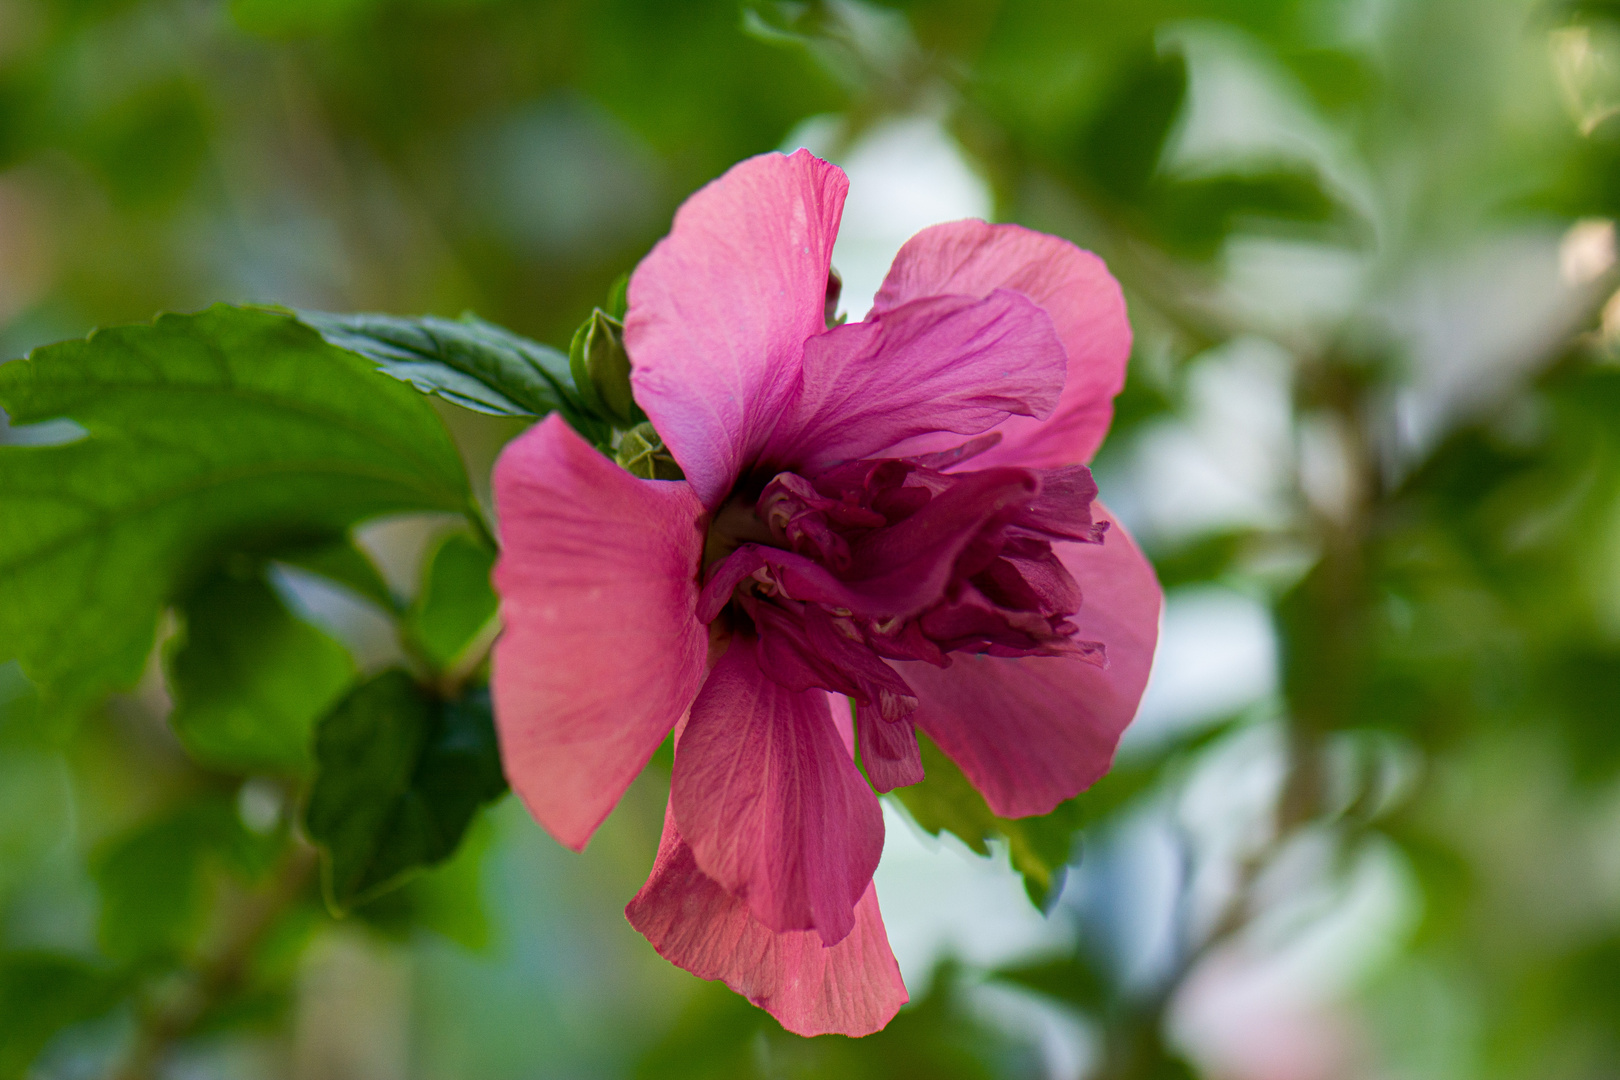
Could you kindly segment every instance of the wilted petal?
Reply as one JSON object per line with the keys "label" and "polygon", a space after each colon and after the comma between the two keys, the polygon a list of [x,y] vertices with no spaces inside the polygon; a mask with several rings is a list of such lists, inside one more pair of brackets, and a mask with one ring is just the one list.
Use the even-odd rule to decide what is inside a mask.
{"label": "wilted petal", "polygon": [[638,266],[630,283],[624,342],[633,362],[632,383],[635,396],[705,504],[714,507],[724,498],[743,465],[752,461],[798,386],[804,341],[825,331],[824,308],[831,252],[848,184],[842,171],[801,149],[790,156],[772,153],[745,160],[689,198],[677,212],[672,230]]}
{"label": "wilted petal", "polygon": [[651,876],[626,909],[626,916],[664,958],[704,979],[718,979],[776,1017],[788,1031],[805,1036],[835,1033],[859,1037],[882,1029],[908,998],[886,936],[874,889],[869,884],[856,904],[853,930],[834,946],[824,946],[816,933],[808,931],[773,932],[752,916],[747,905],[701,872],[690,847],[680,838],[672,809],[666,811],[664,832]]}
{"label": "wilted petal", "polygon": [[[1064,543],[1055,548],[1085,598],[1078,613],[1071,617],[1079,641],[1100,641],[1107,649],[1107,667],[1064,657],[1003,658],[957,655],[945,670],[915,662],[898,665],[918,699],[915,722],[963,769],[997,815],[1012,818],[1043,814],[1093,783],[1109,769],[1119,738],[1134,715],[1149,675],[1163,598],[1152,568],[1121,527],[1112,522],[1102,544]],[[1097,519],[1112,521],[1097,503]]]}
{"label": "wilted petal", "polygon": [[814,929],[828,945],[842,940],[855,925],[854,907],[869,884],[882,850],[883,824],[878,801],[856,767],[822,690],[792,691],[767,678],[760,670],[755,640],[738,634],[705,682],[676,745],[671,798],[681,833],[692,847],[699,866],[729,892],[745,900],[756,918],[776,932]]}
{"label": "wilted petal", "polygon": [[1057,403],[1064,384],[1065,352],[1046,313],[1023,295],[1000,289],[983,297],[944,296],[922,299],[887,310],[867,322],[842,325],[806,343],[801,388],[789,399],[780,422],[760,454],[765,466],[790,466],[803,471],[869,455],[910,436],[941,431],[970,435],[982,432],[1014,414],[1046,418]]}
{"label": "wilted petal", "polygon": [[[1067,376],[1062,396],[1052,416],[1044,421],[1014,416],[996,428],[1004,442],[984,455],[981,464],[1053,467],[1089,460],[1104,438],[1112,417],[1112,401],[1122,388],[1132,339],[1121,289],[1100,258],[1062,239],[1009,224],[992,225],[974,219],[933,226],[917,234],[901,248],[875,301],[873,312],[884,313],[924,297],[943,295],[985,297],[997,289],[1012,289],[1045,308],[1068,355]],[[947,435],[918,441],[914,450],[941,450],[953,444]]]}
{"label": "wilted petal", "polygon": [[579,851],[694,698],[703,677],[708,636],[694,615],[703,536],[699,521],[703,509],[687,483],[637,480],[591,447],[554,415],[509,444],[495,466],[494,481],[503,551],[494,573],[505,630],[494,648],[493,695],[505,769],[512,786],[543,826],[569,848]]}

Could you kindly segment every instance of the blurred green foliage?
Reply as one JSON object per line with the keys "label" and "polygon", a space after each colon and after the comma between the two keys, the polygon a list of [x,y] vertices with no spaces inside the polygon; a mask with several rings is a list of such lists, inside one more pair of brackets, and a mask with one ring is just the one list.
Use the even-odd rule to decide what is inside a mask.
{"label": "blurred green foliage", "polygon": [[[6,0],[0,7],[0,341],[8,358],[60,338],[225,300],[283,309],[217,308],[46,350],[107,384],[93,394],[38,383],[25,363],[1,371],[0,595],[0,672],[0,1076],[318,1075],[322,1009],[363,1049],[369,994],[387,995],[390,954],[413,957],[411,1076],[1041,1076],[1034,1039],[995,1020],[995,1000],[1039,1001],[1084,1032],[1085,1075],[1126,1078],[1246,1075],[1175,1020],[1221,960],[1266,951],[1313,879],[1289,869],[1312,843],[1327,848],[1321,880],[1342,890],[1362,852],[1391,851],[1419,914],[1326,1008],[1355,1037],[1354,1060],[1325,1075],[1597,1078],[1620,1070],[1620,891],[1613,875],[1620,759],[1620,354],[1609,263],[1574,274],[1555,313],[1536,316],[1523,255],[1492,255],[1502,238],[1541,237],[1547,280],[1577,221],[1620,214],[1620,8],[1529,0],[959,0],[657,3],[652,0]],[[928,782],[897,797],[920,826],[1008,856],[1035,900],[1078,925],[1075,949],[990,971],[946,964],[887,1031],[868,1040],[796,1040],[738,997],[667,971],[617,918],[651,861],[663,802],[655,777],[633,794],[582,863],[554,858],[510,801],[479,819],[473,809],[497,794],[475,645],[489,618],[481,478],[523,417],[557,408],[600,443],[608,429],[566,381],[568,337],[701,182],[835,113],[847,147],[894,115],[939,117],[991,188],[997,216],[1067,236],[1103,255],[1126,288],[1138,345],[1098,471],[1106,497],[1127,501],[1156,437],[1195,426],[1201,383],[1227,349],[1263,342],[1286,361],[1287,428],[1277,512],[1175,529],[1137,528],[1172,597],[1215,587],[1260,600],[1272,615],[1280,657],[1275,697],[1128,745],[1109,777],[1046,820],[999,822],[932,757]],[[368,472],[357,490],[298,470],[298,446],[257,434],[251,411],[208,380],[209,359],[161,341],[181,324],[261,350],[245,380],[275,380],[277,355],[321,353],[331,380],[272,387],[323,418],[309,438],[329,440],[360,401],[367,425],[330,451]],[[1143,819],[1172,820],[1180,860],[1164,954],[1144,971],[1097,891],[1144,910],[1152,897],[1111,855]],[[1185,841],[1199,790],[1257,733],[1273,739],[1278,781],[1234,854]],[[236,452],[289,465],[274,514],[185,495]],[[424,556],[401,572],[350,528],[376,514],[437,510],[467,523],[417,536]],[[411,719],[382,754],[343,754],[343,724],[304,738],[339,695],[388,692],[407,701],[383,717],[346,698],[352,728]],[[335,908],[408,877],[339,923],[322,903],[313,840],[323,844]],[[60,517],[57,538],[24,550],[23,506]],[[1244,273],[1255,250],[1303,256],[1255,284]],[[388,830],[410,833],[408,867],[372,858]],[[392,799],[382,820],[342,812],[347,791]],[[1324,485],[1306,459],[1324,431],[1337,480]],[[435,411],[352,353],[453,404]],[[1352,267],[1309,300],[1296,296],[1322,266]],[[357,318],[285,315],[287,310],[397,312]]]}

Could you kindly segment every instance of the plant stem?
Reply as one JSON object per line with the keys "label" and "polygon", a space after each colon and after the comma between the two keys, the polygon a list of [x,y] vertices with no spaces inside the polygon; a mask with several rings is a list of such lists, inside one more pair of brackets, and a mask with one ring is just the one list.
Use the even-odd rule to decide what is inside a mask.
{"label": "plant stem", "polygon": [[189,1036],[209,1012],[242,988],[253,956],[281,916],[299,899],[313,875],[318,860],[314,848],[298,839],[266,891],[251,897],[222,935],[219,947],[190,966],[182,987],[140,1011],[136,1036],[127,1055],[108,1072],[108,1080],[153,1080],[172,1046]]}

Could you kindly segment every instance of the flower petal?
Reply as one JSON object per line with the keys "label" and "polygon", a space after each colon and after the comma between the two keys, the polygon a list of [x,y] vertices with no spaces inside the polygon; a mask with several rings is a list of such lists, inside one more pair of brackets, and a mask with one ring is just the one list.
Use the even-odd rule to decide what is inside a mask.
{"label": "flower petal", "polygon": [[926,298],[891,308],[865,322],[840,326],[805,343],[802,382],[760,455],[764,465],[805,471],[872,454],[911,436],[943,431],[972,436],[1015,414],[1046,418],[1057,403],[1064,384],[1066,355],[1047,314],[1028,298],[1009,290],[993,290],[986,297],[942,296]]}
{"label": "flower petal", "polygon": [[494,572],[505,630],[494,648],[493,694],[503,759],[511,784],[540,823],[561,843],[579,851],[697,694],[704,672],[708,634],[694,616],[703,539],[702,506],[686,482],[638,480],[603,457],[554,414],[508,445],[495,467],[494,482],[503,551]]}
{"label": "flower petal", "polygon": [[916,661],[896,665],[920,701],[914,721],[960,766],[997,815],[1010,818],[1044,814],[1092,784],[1108,770],[1120,736],[1133,717],[1147,681],[1157,637],[1162,594],[1151,566],[1122,528],[1096,503],[1097,519],[1112,522],[1101,544],[1065,543],[1054,547],[1085,598],[1071,621],[1078,626],[1077,639],[1104,643],[1109,664],[1101,668],[1085,660],[1055,657],[1004,658],[955,655],[951,666],[942,670]]}
{"label": "flower petal", "polygon": [[791,691],[763,676],[754,638],[738,634],[709,676],[676,743],[671,799],[681,833],[692,847],[699,866],[728,892],[746,901],[754,916],[775,932],[815,929],[827,945],[841,941],[855,926],[854,908],[872,879],[884,843],[880,804],[855,765],[823,690]]}
{"label": "flower petal", "polygon": [[[925,297],[945,295],[984,297],[999,289],[1010,289],[1027,297],[1046,310],[1067,353],[1067,378],[1057,410],[1045,421],[1013,416],[995,429],[1004,436],[1002,443],[984,455],[979,464],[1055,467],[1089,460],[1104,438],[1112,417],[1112,399],[1122,390],[1132,336],[1120,287],[1099,258],[1063,239],[1013,225],[967,220],[934,226],[919,233],[901,248],[875,301],[873,311],[880,314]],[[913,452],[947,449],[952,440],[938,436],[928,444],[919,439]]]}
{"label": "flower petal", "polygon": [[717,506],[765,441],[799,379],[804,342],[825,330],[824,307],[831,256],[848,182],[840,169],[801,150],[788,157],[773,152],[743,161],[690,197],[677,212],[672,230],[638,266],[630,283],[624,342],[632,359],[634,394],[706,506]]}
{"label": "flower petal", "polygon": [[858,735],[863,766],[874,789],[882,793],[921,782],[925,778],[913,718],[909,715],[893,720],[885,719],[878,708],[859,704]]}
{"label": "flower petal", "polygon": [[854,929],[836,945],[824,946],[814,931],[773,932],[751,915],[747,903],[731,895],[701,871],[689,845],[679,836],[672,808],[666,811],[664,830],[654,868],[646,884],[626,908],[626,917],[664,958],[704,979],[718,979],[773,1015],[788,1030],[803,1037],[832,1033],[858,1037],[881,1030],[908,999],[899,970],[888,943],[875,892],[869,884],[855,907]]}

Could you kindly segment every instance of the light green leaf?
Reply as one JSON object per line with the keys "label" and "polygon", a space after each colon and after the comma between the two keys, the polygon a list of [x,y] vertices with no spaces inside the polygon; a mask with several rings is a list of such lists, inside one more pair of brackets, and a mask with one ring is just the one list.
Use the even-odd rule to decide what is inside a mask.
{"label": "light green leaf", "polygon": [[926,777],[922,783],[898,789],[894,792],[919,826],[933,835],[949,830],[980,855],[990,855],[989,841],[997,837],[1007,840],[1012,865],[1022,876],[1031,902],[1045,912],[1060,894],[1082,818],[1077,801],[1072,799],[1060,804],[1053,812],[1042,817],[1007,819],[996,817],[964,774],[933,742],[918,734]]}
{"label": "light green leaf", "polygon": [[87,339],[50,346],[0,368],[0,402],[17,424],[67,417],[89,433],[66,446],[0,446],[0,594],[0,658],[15,657],[41,688],[74,701],[134,680],[150,648],[159,610],[205,576],[225,551],[268,550],[315,536],[339,536],[360,520],[397,512],[471,512],[471,493],[457,452],[439,418],[415,393],[378,374],[370,362],[324,343],[316,333],[285,314],[218,306],[196,315],[162,315],[155,323],[99,331]]}
{"label": "light green leaf", "polygon": [[397,885],[422,868],[444,861],[456,851],[477,809],[506,792],[486,688],[446,703],[427,694],[403,672],[391,669],[360,686],[319,726],[316,743],[317,773],[306,813],[306,831],[322,847],[328,903],[343,912]]}
{"label": "light green leaf", "polygon": [[314,723],[332,708],[354,677],[354,664],[343,646],[315,627],[293,616],[260,575],[239,577],[220,572],[183,602],[184,633],[169,647],[168,664],[175,705],[169,721],[189,752],[202,764],[230,771],[301,773],[309,766]]}
{"label": "light green leaf", "polygon": [[409,616],[409,630],[424,656],[439,670],[448,667],[495,615],[498,602],[489,578],[495,559],[494,552],[465,533],[450,534],[441,544],[427,563],[423,585]]}

